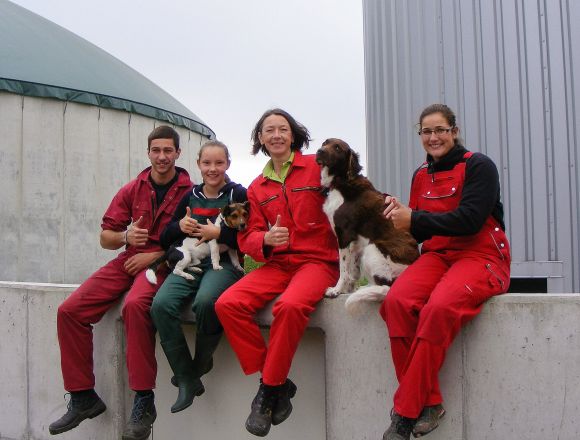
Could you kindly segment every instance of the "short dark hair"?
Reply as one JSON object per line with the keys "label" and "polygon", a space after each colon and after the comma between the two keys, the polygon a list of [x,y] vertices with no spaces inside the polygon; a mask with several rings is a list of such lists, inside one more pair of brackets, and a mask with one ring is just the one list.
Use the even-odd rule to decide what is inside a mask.
{"label": "short dark hair", "polygon": [[254,155],[261,151],[268,156],[270,155],[264,145],[260,143],[259,136],[265,119],[272,115],[276,115],[284,117],[290,126],[294,140],[291,146],[291,151],[300,151],[304,148],[308,148],[309,142],[311,141],[310,134],[307,128],[294,119],[289,113],[279,108],[275,108],[266,111],[260,118],[253,129],[251,136],[253,142],[252,153]]}
{"label": "short dark hair", "polygon": [[148,137],[148,151],[150,148],[151,142],[156,139],[172,139],[176,150],[179,150],[179,135],[175,129],[169,126],[165,125],[160,125],[151,132]]}

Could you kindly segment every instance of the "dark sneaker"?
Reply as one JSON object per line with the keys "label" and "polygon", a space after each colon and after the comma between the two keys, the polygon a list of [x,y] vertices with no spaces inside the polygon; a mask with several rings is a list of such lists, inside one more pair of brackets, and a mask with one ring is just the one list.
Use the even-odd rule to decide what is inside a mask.
{"label": "dark sneaker", "polygon": [[275,402],[275,387],[265,385],[261,382],[257,393],[252,402],[251,408],[251,412],[246,421],[245,426],[248,432],[257,436],[263,437],[267,435],[270,429],[272,422],[272,412]]}
{"label": "dark sneaker", "polygon": [[427,406],[423,409],[413,429],[413,436],[417,438],[427,434],[437,428],[439,424],[439,420],[444,416],[446,411],[441,404],[437,404],[439,405]]}
{"label": "dark sneaker", "polygon": [[416,420],[402,416],[393,411],[392,410],[391,419],[391,424],[383,436],[383,440],[409,440],[412,431]]}
{"label": "dark sneaker", "polygon": [[126,425],[125,429],[122,436],[122,440],[144,440],[148,438],[151,432],[152,425],[156,419],[156,409],[154,403],[154,395],[152,391],[151,394],[143,395],[136,394],[130,419]]}
{"label": "dark sneaker", "polygon": [[53,435],[59,434],[70,430],[76,427],[84,420],[88,418],[91,419],[101,414],[106,410],[106,406],[97,394],[94,392],[87,395],[86,393],[81,397],[76,393],[70,393],[71,398],[67,405],[67,411],[61,418],[54,422],[49,427],[49,432]]}
{"label": "dark sneaker", "polygon": [[293,408],[290,399],[295,396],[297,389],[296,385],[288,378],[285,383],[279,387],[277,387],[277,398],[274,405],[272,415],[272,424],[277,425],[285,421],[290,415]]}

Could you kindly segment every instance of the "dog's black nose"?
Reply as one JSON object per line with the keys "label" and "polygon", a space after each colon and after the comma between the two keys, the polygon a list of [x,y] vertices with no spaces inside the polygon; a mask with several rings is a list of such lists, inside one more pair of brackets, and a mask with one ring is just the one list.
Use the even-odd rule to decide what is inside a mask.
{"label": "dog's black nose", "polygon": [[324,149],[320,148],[322,149],[317,150],[316,155],[316,162],[320,164],[323,158],[325,152]]}

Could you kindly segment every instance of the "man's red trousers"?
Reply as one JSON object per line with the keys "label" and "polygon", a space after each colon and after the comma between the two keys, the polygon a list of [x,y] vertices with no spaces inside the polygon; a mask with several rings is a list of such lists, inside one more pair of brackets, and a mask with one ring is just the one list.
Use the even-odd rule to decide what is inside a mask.
{"label": "man's red trousers", "polygon": [[152,285],[145,279],[145,271],[141,271],[134,277],[128,274],[122,266],[130,255],[123,253],[97,271],[69,296],[59,307],[57,317],[58,336],[61,352],[61,365],[64,382],[64,388],[68,391],[78,391],[94,388],[95,380],[93,369],[93,341],[92,328],[119,299],[127,291],[122,309],[122,314],[126,337],[126,356],[130,389],[135,390],[149,390],[155,387],[157,365],[155,358],[155,332],[150,315],[150,307],[154,296],[167,274],[163,269],[157,273],[158,285]]}

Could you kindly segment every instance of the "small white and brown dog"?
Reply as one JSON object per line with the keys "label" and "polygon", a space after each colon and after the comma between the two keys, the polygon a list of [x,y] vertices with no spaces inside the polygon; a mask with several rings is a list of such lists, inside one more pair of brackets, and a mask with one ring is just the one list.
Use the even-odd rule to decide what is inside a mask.
{"label": "small white and brown dog", "polygon": [[[220,252],[227,250],[233,266],[242,273],[244,270],[240,264],[237,250],[228,247],[222,244],[218,244],[216,239],[205,242],[200,242],[199,238],[191,237],[186,237],[180,246],[170,246],[163,256],[154,261],[148,268],[146,275],[147,280],[152,284],[157,284],[156,272],[159,265],[167,261],[168,267],[173,267],[173,273],[189,280],[193,280],[194,276],[186,272],[187,269],[195,273],[201,273],[202,269],[198,267],[203,259],[211,256],[212,267],[215,271],[224,269],[220,264]],[[216,219],[215,226],[221,227],[222,222],[232,229],[243,230],[246,228],[249,216],[249,202],[242,203],[232,203],[225,206],[221,209],[218,218]],[[213,224],[209,219],[207,224]]]}
{"label": "small white and brown dog", "polygon": [[[411,234],[395,229],[394,224],[383,215],[385,196],[374,188],[371,182],[361,174],[358,154],[352,150],[347,143],[339,139],[330,138],[326,140],[316,154],[316,160],[321,166],[321,183],[329,192],[323,208],[338,238],[340,265],[340,276],[336,285],[327,289],[325,296],[333,298],[342,293],[352,293],[346,302],[347,309],[352,312],[359,301],[382,301],[394,280],[401,274],[406,267],[418,258],[419,254],[417,243]],[[368,281],[368,285],[360,287],[354,292],[361,275]]]}

